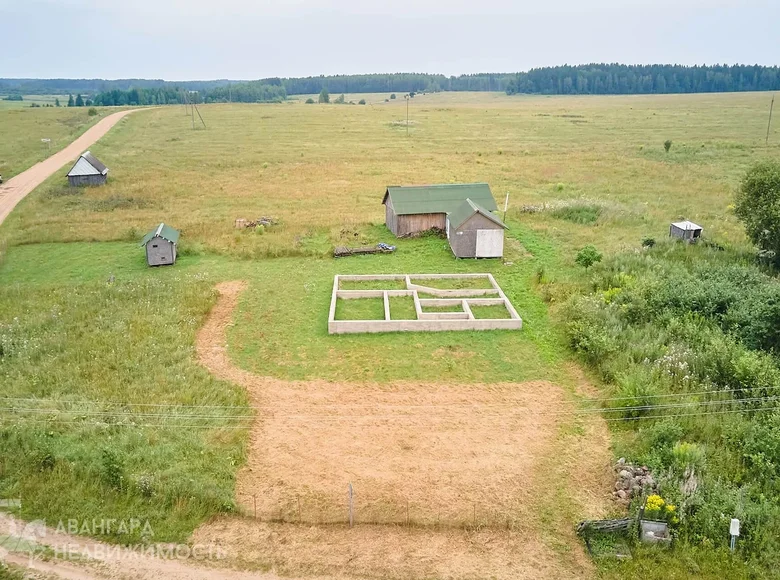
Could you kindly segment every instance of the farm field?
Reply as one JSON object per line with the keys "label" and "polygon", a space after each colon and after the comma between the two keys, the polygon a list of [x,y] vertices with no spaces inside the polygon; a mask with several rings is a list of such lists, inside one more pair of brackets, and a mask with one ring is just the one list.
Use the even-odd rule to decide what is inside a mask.
{"label": "farm field", "polygon": [[[409,138],[405,126],[406,102],[373,96],[367,105],[202,105],[207,129],[192,130],[181,106],[140,111],[122,122],[91,149],[112,170],[108,186],[76,192],[65,187],[65,167],[20,203],[0,229],[0,368],[6,397],[36,400],[32,409],[5,408],[0,446],[5,457],[0,496],[24,495],[27,519],[85,516],[97,508],[90,497],[101,496],[100,509],[111,517],[149,516],[161,541],[209,540],[234,548],[230,564],[294,577],[361,576],[402,578],[539,577],[622,577],[620,567],[592,565],[573,530],[577,520],[619,513],[608,499],[614,483],[607,425],[595,415],[575,414],[601,393],[568,351],[558,303],[580,271],[573,256],[587,243],[609,254],[637,247],[645,236],[665,237],[669,221],[684,217],[703,223],[708,236],[737,247],[746,245],[741,227],[729,208],[735,187],[748,164],[780,154],[776,131],[764,147],[766,93],[613,97],[511,97],[495,94],[436,94],[416,96],[410,104]],[[327,313],[334,274],[491,272],[523,319],[523,331],[328,336]],[[486,180],[499,203],[510,192],[505,260],[454,260],[445,240],[432,237],[396,240],[385,230],[381,200],[385,185]],[[172,268],[148,269],[137,241],[162,220],[182,231],[179,262]],[[332,246],[372,244],[381,241],[398,245],[396,254],[331,259]],[[346,483],[356,486],[357,529],[345,528]],[[280,220],[268,228],[236,230],[234,220],[264,216]],[[718,577],[719,567],[698,563],[701,577]],[[409,305],[397,300],[390,309],[408,313]],[[150,401],[163,406],[157,413],[144,408]],[[29,109],[35,115],[68,110]],[[13,125],[21,139],[30,127]],[[138,538],[108,537],[122,544]]]}
{"label": "farm field", "polygon": [[[92,125],[101,119],[101,115],[89,117],[87,107],[75,108],[31,108],[27,102],[0,101],[0,168],[0,174],[6,180],[26,169],[67,145]],[[40,141],[44,138],[52,139],[50,146]]]}

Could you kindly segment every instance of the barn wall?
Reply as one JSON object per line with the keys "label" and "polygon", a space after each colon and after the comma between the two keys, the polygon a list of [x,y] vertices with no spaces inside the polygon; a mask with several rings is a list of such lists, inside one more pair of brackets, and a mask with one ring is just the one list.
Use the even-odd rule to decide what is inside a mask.
{"label": "barn wall", "polygon": [[476,257],[476,235],[477,230],[489,229],[494,230],[498,229],[503,230],[500,226],[478,213],[476,213],[457,229],[450,232],[449,240],[452,250],[456,257],[463,258],[472,258]]}
{"label": "barn wall", "polygon": [[159,237],[155,237],[146,244],[147,261],[150,266],[167,265],[175,263],[176,249],[175,245]]}
{"label": "barn wall", "polygon": [[84,176],[68,176],[69,184],[71,186],[94,186],[103,185],[106,183],[107,175],[86,175]]}
{"label": "barn wall", "polygon": [[446,213],[427,213],[429,214],[401,215],[396,216],[397,226],[395,234],[399,237],[404,235],[426,231],[434,227],[444,230],[446,226]]}
{"label": "barn wall", "polygon": [[391,201],[388,196],[386,203],[386,225],[394,235],[398,236],[397,229],[397,217],[393,209]]}

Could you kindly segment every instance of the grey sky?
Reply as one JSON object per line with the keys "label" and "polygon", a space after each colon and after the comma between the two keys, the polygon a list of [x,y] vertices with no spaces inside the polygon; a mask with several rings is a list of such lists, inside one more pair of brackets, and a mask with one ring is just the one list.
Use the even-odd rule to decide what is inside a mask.
{"label": "grey sky", "polygon": [[475,72],[512,72],[538,66],[594,62],[710,64],[717,63],[780,64],[780,43],[776,27],[780,19],[779,0],[473,0],[361,0],[95,0],[0,0],[0,77],[128,78],[137,77],[176,80],[225,78],[250,79],[272,76],[303,76],[325,74],[383,72],[436,72],[448,75]]}

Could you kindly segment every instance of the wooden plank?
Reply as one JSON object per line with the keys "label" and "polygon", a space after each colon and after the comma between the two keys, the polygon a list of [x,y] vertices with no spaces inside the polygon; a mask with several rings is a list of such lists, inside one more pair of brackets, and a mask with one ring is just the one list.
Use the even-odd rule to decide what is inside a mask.
{"label": "wooden plank", "polygon": [[390,313],[390,307],[389,302],[388,291],[384,291],[383,295],[384,307],[385,316],[385,320],[389,321],[391,320]]}

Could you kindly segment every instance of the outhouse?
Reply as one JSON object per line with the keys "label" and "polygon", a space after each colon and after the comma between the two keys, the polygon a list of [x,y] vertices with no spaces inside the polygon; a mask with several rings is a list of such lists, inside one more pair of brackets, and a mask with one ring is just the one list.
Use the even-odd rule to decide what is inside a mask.
{"label": "outhouse", "polygon": [[451,248],[455,256],[461,258],[497,258],[503,256],[504,236],[504,230],[508,228],[497,216],[468,197],[459,207],[446,215],[446,234]]}
{"label": "outhouse", "polygon": [[157,227],[146,234],[141,243],[141,247],[145,247],[148,266],[170,265],[175,263],[177,255],[177,245],[180,234],[178,231],[161,222]]}

